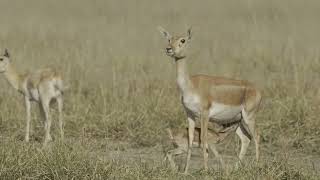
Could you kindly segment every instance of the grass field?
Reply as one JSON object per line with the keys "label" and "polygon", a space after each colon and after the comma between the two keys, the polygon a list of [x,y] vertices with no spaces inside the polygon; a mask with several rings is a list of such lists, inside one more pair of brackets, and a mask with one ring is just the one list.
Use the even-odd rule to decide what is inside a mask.
{"label": "grass field", "polygon": [[[0,49],[8,48],[11,53],[13,63],[22,72],[53,65],[62,69],[66,81],[70,88],[65,94],[65,142],[59,142],[58,121],[53,121],[52,134],[55,139],[46,149],[42,149],[41,143],[44,136],[43,122],[39,115],[37,106],[33,105],[31,142],[27,144],[23,141],[25,130],[25,113],[22,96],[13,90],[4,78],[0,78],[0,179],[244,179],[317,179],[320,175],[320,120],[318,114],[320,110],[320,24],[320,2],[316,0],[301,1],[297,0],[231,0],[227,1],[209,0],[202,1],[168,0],[157,1],[139,0],[115,1],[91,0],[50,0],[46,1],[36,0],[25,1],[11,0],[0,0]],[[174,62],[164,54],[164,48],[167,43],[156,29],[160,25],[174,33],[183,33],[192,25],[193,37],[190,53],[189,69],[192,74],[201,73],[248,80],[256,84],[263,92],[263,104],[257,118],[257,124],[261,132],[262,160],[258,164],[253,161],[253,145],[247,155],[247,162],[239,169],[232,168],[239,149],[239,139],[233,135],[219,146],[219,150],[229,161],[230,170],[227,174],[214,167],[215,161],[211,159],[210,171],[206,173],[201,171],[201,154],[192,156],[195,163],[191,174],[187,176],[171,171],[168,165],[163,162],[164,151],[170,147],[164,129],[168,127],[186,126],[186,116],[180,103],[175,78],[175,69]],[[182,167],[184,163],[184,156],[176,158]]]}

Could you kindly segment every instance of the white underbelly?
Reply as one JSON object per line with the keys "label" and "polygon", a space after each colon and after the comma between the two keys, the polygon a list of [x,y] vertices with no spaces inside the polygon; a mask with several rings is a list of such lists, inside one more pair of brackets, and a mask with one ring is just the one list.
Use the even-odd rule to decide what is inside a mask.
{"label": "white underbelly", "polygon": [[241,118],[241,112],[243,108],[240,104],[239,106],[226,105],[219,103],[212,103],[212,104],[209,110],[209,118],[214,120],[221,121],[237,119]]}
{"label": "white underbelly", "polygon": [[[239,120],[242,118],[241,112],[244,106],[240,105],[236,106],[232,105],[227,105],[220,103],[216,103],[212,102],[212,104],[209,110],[209,117],[210,121],[214,121],[222,123],[227,123]],[[188,96],[184,96],[182,99],[183,104],[188,114],[195,118],[199,118],[200,116],[201,107],[200,98],[196,95],[190,95]]]}

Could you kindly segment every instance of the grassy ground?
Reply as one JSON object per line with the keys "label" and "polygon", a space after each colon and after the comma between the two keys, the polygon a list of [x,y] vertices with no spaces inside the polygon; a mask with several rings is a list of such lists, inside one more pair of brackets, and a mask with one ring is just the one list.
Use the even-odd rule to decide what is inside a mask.
{"label": "grassy ground", "polygon": [[[43,122],[39,117],[36,105],[32,117],[32,141],[28,144],[23,142],[25,123],[25,116],[22,97],[10,87],[4,78],[0,78],[0,179],[100,179],[251,179],[317,179],[320,163],[320,122],[318,116],[320,109],[320,35],[320,26],[318,20],[320,3],[316,0],[303,1],[295,0],[258,0],[202,1],[198,4],[194,1],[179,1],[165,0],[152,2],[147,0],[118,2],[114,1],[56,0],[43,1],[37,0],[24,1],[4,0],[0,2],[0,35],[1,49],[8,48],[12,56],[12,61],[21,72],[51,65],[60,67],[70,88],[65,95],[65,125],[66,140],[63,144],[59,142],[56,120],[51,131],[56,140],[46,149],[41,149],[41,143],[43,136]],[[203,73],[249,80],[254,83],[263,91],[263,106],[257,118],[257,123],[262,133],[262,160],[259,164],[253,163],[253,147],[248,154],[248,161],[241,169],[234,169],[230,160],[230,171],[225,173],[215,168],[204,174],[196,166],[189,177],[171,171],[162,161],[164,149],[168,149],[164,128],[171,126],[184,126],[186,117],[180,104],[179,97],[175,82],[175,64],[162,52],[166,42],[155,28],[161,25],[171,32],[184,33],[189,26],[193,27],[193,40],[188,64],[191,73]],[[220,146],[220,152],[227,157],[235,157],[239,148],[239,140],[235,137],[231,137]],[[195,155],[195,163],[199,163],[200,156]]]}

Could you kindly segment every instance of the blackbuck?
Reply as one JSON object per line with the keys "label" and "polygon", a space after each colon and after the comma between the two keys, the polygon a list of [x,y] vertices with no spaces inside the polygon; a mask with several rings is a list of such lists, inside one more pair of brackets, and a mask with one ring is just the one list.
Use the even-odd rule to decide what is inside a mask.
{"label": "blackbuck", "polygon": [[198,75],[190,76],[187,71],[186,62],[188,60],[187,51],[192,38],[191,33],[191,29],[187,29],[187,34],[182,36],[171,36],[169,32],[159,26],[159,30],[167,40],[168,44],[165,50],[166,55],[170,56],[174,60],[176,67],[176,78],[181,97],[181,101],[186,111],[188,124],[188,147],[185,171],[186,174],[188,171],[191,155],[191,149],[194,138],[195,125],[196,121],[200,121],[201,134],[200,137],[201,146],[203,150],[204,162],[204,167],[207,171],[208,151],[208,139],[207,141],[208,122],[214,122],[221,125],[239,121],[240,126],[237,128],[236,133],[239,137],[241,141],[241,149],[239,155],[240,162],[246,153],[248,147],[251,140],[255,141],[256,153],[256,158],[259,159],[259,138],[258,131],[256,131],[255,118],[257,112],[261,101],[261,94],[252,83],[244,80],[236,80],[228,78],[203,75]]}
{"label": "blackbuck", "polygon": [[63,119],[62,115],[63,103],[63,92],[65,88],[63,84],[63,81],[60,73],[57,71],[51,68],[42,69],[28,73],[23,74],[19,74],[14,67],[8,51],[6,49],[3,55],[0,56],[0,73],[4,74],[5,77],[12,87],[24,96],[24,102],[26,110],[26,124],[25,141],[29,143],[30,136],[31,106],[31,101],[34,101],[38,103],[45,120],[45,133],[44,146],[52,139],[50,133],[51,122],[50,111],[50,102],[54,99],[56,100],[58,105],[60,134],[62,140],[64,135],[63,128]]}

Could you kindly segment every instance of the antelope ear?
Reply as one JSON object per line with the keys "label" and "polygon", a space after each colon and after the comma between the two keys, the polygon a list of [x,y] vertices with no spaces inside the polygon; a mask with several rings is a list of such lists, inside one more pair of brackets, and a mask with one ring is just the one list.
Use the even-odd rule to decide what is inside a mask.
{"label": "antelope ear", "polygon": [[10,56],[10,55],[7,49],[6,48],[3,56],[7,57],[8,59]]}
{"label": "antelope ear", "polygon": [[190,40],[192,36],[191,31],[191,26],[187,31],[188,40]]}
{"label": "antelope ear", "polygon": [[159,25],[158,30],[159,30],[161,34],[163,34],[164,37],[168,39],[171,39],[171,37],[170,33],[165,30],[165,29],[160,26]]}

